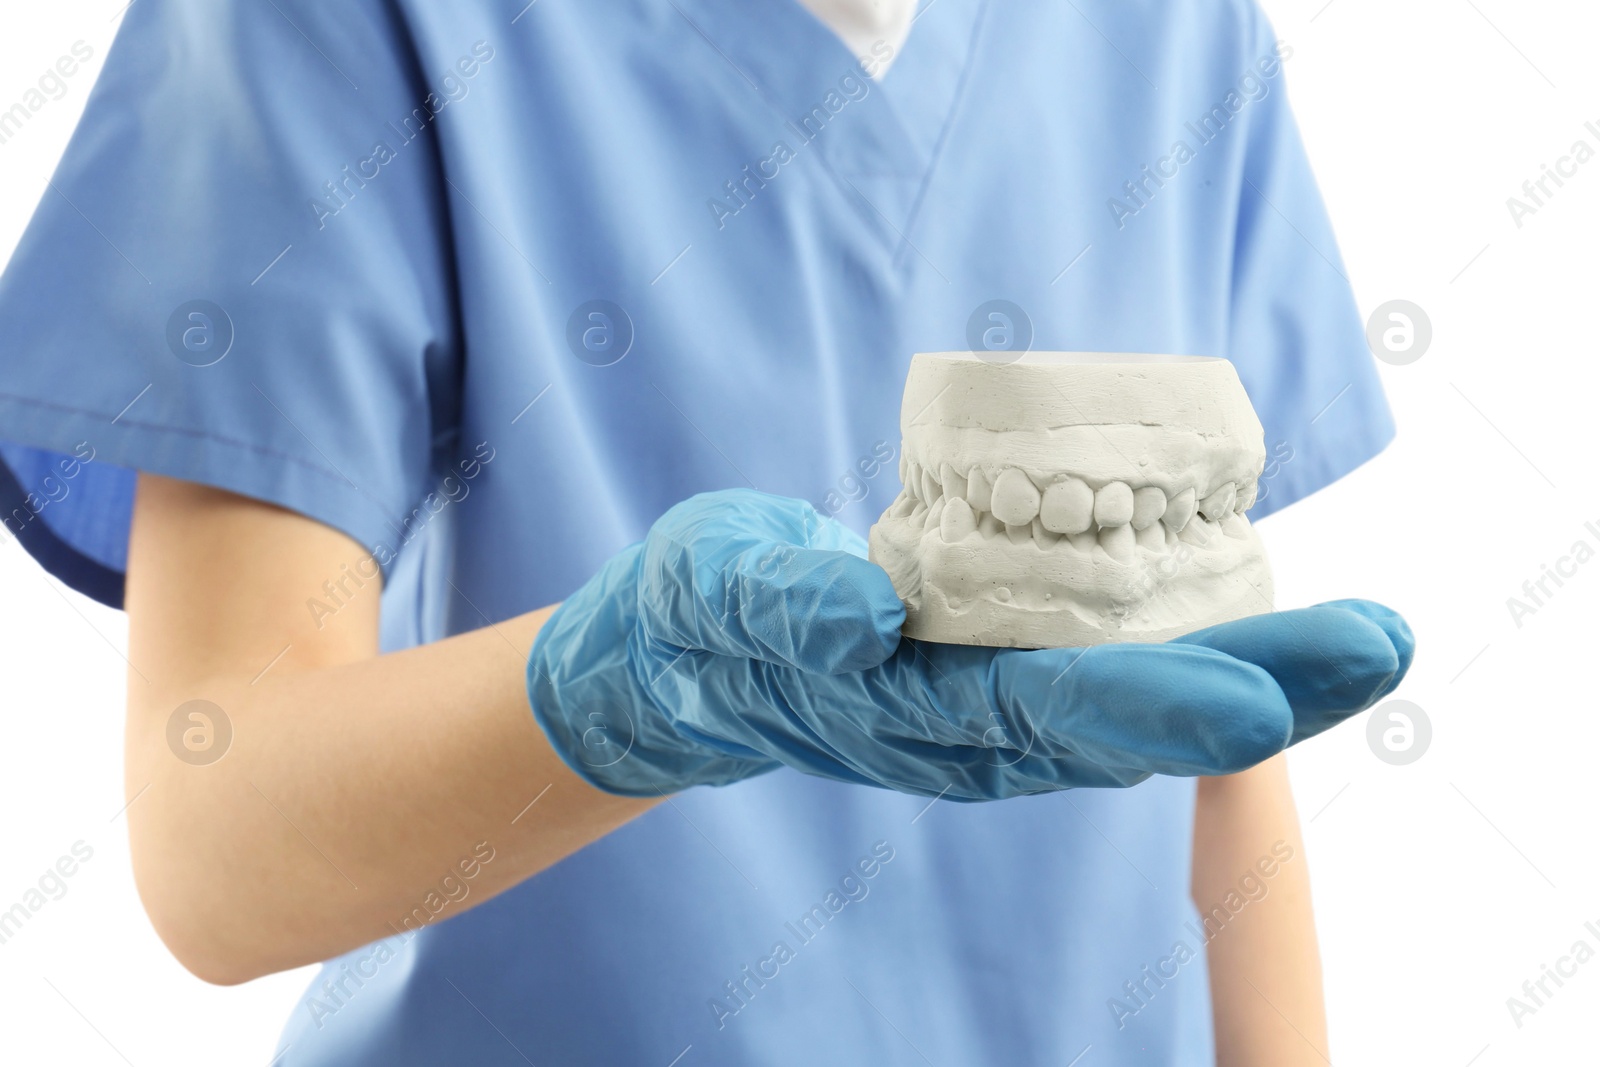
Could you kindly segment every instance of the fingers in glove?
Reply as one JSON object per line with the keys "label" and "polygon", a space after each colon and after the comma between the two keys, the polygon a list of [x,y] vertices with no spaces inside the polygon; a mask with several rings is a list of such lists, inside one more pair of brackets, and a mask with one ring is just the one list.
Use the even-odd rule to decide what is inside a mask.
{"label": "fingers in glove", "polygon": [[1389,694],[1403,681],[1413,662],[1415,650],[1415,637],[1406,620],[1396,611],[1376,602],[1362,599],[1343,599],[1322,604],[1317,607],[1338,608],[1354,612],[1370,620],[1385,631],[1396,651],[1399,666],[1390,682],[1377,695],[1375,699],[1381,699]]}
{"label": "fingers in glove", "polygon": [[1004,748],[1042,758],[1076,757],[1103,769],[1174,775],[1216,775],[1244,769],[1280,752],[1288,743],[1295,722],[1288,702],[1272,677],[1259,667],[1213,650],[1190,646],[1129,644],[1037,651],[981,649],[907,642],[890,662],[866,676],[878,682],[871,699],[900,705],[891,708],[894,717],[925,724],[925,737],[936,742]]}
{"label": "fingers in glove", "polygon": [[646,538],[640,576],[641,617],[652,638],[668,645],[790,666],[809,673],[834,674],[863,670],[883,662],[897,647],[905,610],[886,572],[862,557],[861,538],[803,502],[744,489],[700,495],[671,509]]}
{"label": "fingers in glove", "polygon": [[1184,776],[1227,774],[1250,767],[1280,752],[1288,745],[1294,721],[1290,705],[1275,680],[1259,667],[1210,649],[1143,644],[1111,644],[1076,650],[1007,651],[996,657],[997,693],[1002,704],[1033,722],[1043,738],[1103,765],[1139,768],[1155,773]]}
{"label": "fingers in glove", "polygon": [[[1402,671],[1401,651],[1385,627],[1365,613],[1330,605],[1253,616],[1218,625],[1175,640],[1174,644],[1200,646],[1225,653],[1258,666],[1275,679],[1293,709],[1295,723],[1292,743],[1315,735],[1373,704],[1392,689]],[[1389,626],[1405,627],[1396,615]],[[1405,641],[1407,666],[1411,644]]]}

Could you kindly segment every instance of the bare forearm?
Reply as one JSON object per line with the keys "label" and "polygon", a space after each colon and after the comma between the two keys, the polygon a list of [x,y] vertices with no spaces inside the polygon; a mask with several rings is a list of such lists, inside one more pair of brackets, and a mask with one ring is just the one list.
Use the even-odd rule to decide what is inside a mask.
{"label": "bare forearm", "polygon": [[[210,981],[231,982],[322,959],[379,938],[461,913],[580,848],[651,806],[592,789],[559,762],[530,713],[523,680],[528,651],[550,608],[403,653],[378,655],[379,585],[373,563],[349,538],[294,514],[211,489],[144,475],[136,499],[126,597],[130,622],[126,786],[134,870],[147,911],[161,936],[185,965]],[[202,752],[187,751],[181,735],[192,723],[182,706],[198,699],[218,730]],[[222,719],[233,735],[223,748]]]}
{"label": "bare forearm", "polygon": [[1241,774],[1199,780],[1191,889],[1206,929],[1219,1067],[1281,1067],[1325,1065],[1328,1061],[1320,962],[1311,905],[1307,864],[1284,759],[1281,755]]}
{"label": "bare forearm", "polygon": [[182,916],[165,934],[180,957],[224,982],[310,962],[474,906],[601,836],[650,805],[592,790],[558,761],[529,712],[521,676],[527,652],[544,612],[433,645],[321,670],[270,672],[253,684],[238,677],[216,676],[153,700],[159,709],[200,697],[225,710],[234,735],[225,757],[210,765],[187,765],[155,737],[128,753],[129,794],[149,784],[129,812],[140,885],[153,916]]}

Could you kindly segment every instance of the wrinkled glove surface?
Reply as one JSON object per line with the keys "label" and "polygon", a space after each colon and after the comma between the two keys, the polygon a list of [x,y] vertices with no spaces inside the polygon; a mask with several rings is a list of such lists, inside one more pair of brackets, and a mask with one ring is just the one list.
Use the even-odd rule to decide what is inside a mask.
{"label": "wrinkled glove surface", "polygon": [[1217,775],[1245,769],[1365,709],[1395,689],[1411,663],[1414,639],[1401,616],[1371,601],[1347,600],[1220,624],[1165,644],[1111,644],[1079,649],[1019,650],[933,644],[901,638],[904,610],[885,571],[866,560],[864,540],[804,502],[745,489],[699,494],[667,511],[641,542],[619,553],[552,615],[535,640],[526,675],[533,713],[561,758],[592,785],[616,794],[650,796],[742,780],[785,765],[814,775],[923,795],[978,801],[1072,788],[1133,785],[1151,775]]}

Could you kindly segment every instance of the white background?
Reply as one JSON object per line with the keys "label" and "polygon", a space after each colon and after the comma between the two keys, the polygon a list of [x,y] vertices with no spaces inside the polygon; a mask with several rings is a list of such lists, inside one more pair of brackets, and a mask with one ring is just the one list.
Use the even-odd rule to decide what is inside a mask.
{"label": "white background", "polygon": [[[1583,122],[1600,117],[1594,48],[1600,21],[1589,6],[1457,0],[1418,2],[1267,0],[1279,34],[1294,46],[1287,80],[1364,315],[1388,299],[1411,299],[1432,317],[1433,344],[1417,363],[1381,368],[1401,428],[1395,446],[1354,475],[1263,524],[1285,607],[1353,594],[1383,600],[1407,614],[1421,639],[1415,670],[1398,695],[1419,704],[1433,723],[1432,747],[1414,764],[1390,767],[1369,750],[1362,719],[1294,751],[1292,767],[1308,839],[1324,953],[1335,1063],[1492,1065],[1593,1062],[1600,959],[1585,966],[1518,1029],[1505,1001],[1582,938],[1600,950],[1584,921],[1600,922],[1600,865],[1595,856],[1599,559],[1584,567],[1518,627],[1505,602],[1581,538],[1600,549],[1600,493],[1596,493],[1596,214],[1600,207],[1600,158],[1588,164],[1518,229],[1505,201],[1580,138],[1600,147]],[[2,726],[0,910],[10,906],[80,839],[94,855],[26,928],[0,948],[0,1061],[89,1064],[267,1063],[276,1034],[309,974],[299,971],[224,990],[193,980],[168,956],[143,915],[129,870],[121,778],[124,618],[57,586],[7,538],[0,540],[0,711]],[[9,105],[80,38],[96,56],[0,153],[0,256],[10,253],[65,143],[115,29],[122,0],[11,5],[0,18],[0,102]]]}

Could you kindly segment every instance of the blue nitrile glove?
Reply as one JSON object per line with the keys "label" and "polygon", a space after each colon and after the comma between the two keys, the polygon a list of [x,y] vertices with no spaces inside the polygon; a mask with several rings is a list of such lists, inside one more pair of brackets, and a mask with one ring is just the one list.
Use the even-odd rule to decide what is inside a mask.
{"label": "blue nitrile glove", "polygon": [[1132,785],[1154,773],[1191,776],[1229,773],[1249,767],[1373,704],[1393,689],[1409,666],[1414,641],[1400,616],[1369,601],[1346,601],[1219,624],[1168,644],[1108,644],[1085,649],[1017,650],[933,644],[900,638],[904,610],[885,572],[865,559],[862,539],[803,502],[742,489],[699,495],[667,511],[642,542],[617,555],[552,615],[533,644],[527,683],[534,714],[561,758],[589,782],[612,793],[647,796],[737,781],[786,765],[818,776],[950,799],[987,800],[1075,787]]}

